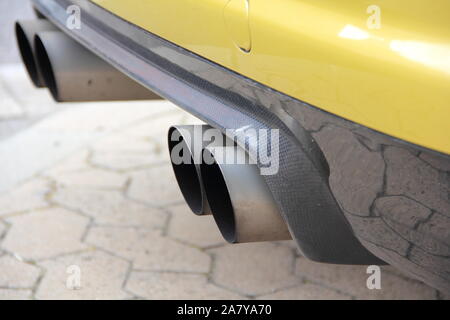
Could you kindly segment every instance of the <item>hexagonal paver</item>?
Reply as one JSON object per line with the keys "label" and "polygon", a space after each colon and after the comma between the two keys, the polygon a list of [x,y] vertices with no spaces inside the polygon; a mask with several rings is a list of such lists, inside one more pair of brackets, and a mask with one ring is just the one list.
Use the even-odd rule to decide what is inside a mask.
{"label": "hexagonal paver", "polygon": [[137,172],[132,175],[132,180],[128,192],[128,196],[133,199],[139,200],[154,206],[162,206],[179,203],[184,201],[175,178],[172,168],[169,165],[165,166],[157,167]]}
{"label": "hexagonal paver", "polygon": [[80,240],[88,224],[88,218],[76,214],[64,209],[55,208],[38,211],[34,211],[30,213],[10,218],[8,220],[12,225],[2,244],[3,248],[21,256],[27,259],[42,259],[64,253],[68,253],[86,248],[86,247]]}
{"label": "hexagonal paver", "polygon": [[156,230],[151,230],[131,228],[97,227],[91,229],[86,241],[92,244],[114,253],[129,260],[133,261],[133,268],[144,270],[194,272],[207,273],[210,268],[210,257],[205,253],[197,249],[179,243],[162,235],[160,231]]}
{"label": "hexagonal paver", "polygon": [[92,164],[100,167],[115,170],[134,170],[143,168],[154,165],[159,165],[167,163],[169,160],[169,152],[162,154],[158,148],[158,152],[138,153],[133,153],[120,151],[106,152],[95,152],[91,160]]}
{"label": "hexagonal paver", "polygon": [[87,160],[89,156],[89,151],[86,149],[79,151],[60,162],[55,166],[45,171],[44,175],[57,179],[61,174],[89,169]]}
{"label": "hexagonal paver", "polygon": [[40,274],[40,270],[35,266],[22,262],[14,258],[7,255],[3,255],[5,256],[0,257],[0,287],[9,288],[30,288],[34,285],[38,278]]}
{"label": "hexagonal paver", "polygon": [[342,294],[330,289],[320,286],[312,284],[306,283],[295,287],[279,291],[275,293],[258,297],[258,299],[267,300],[347,300],[351,299],[351,296]]}
{"label": "hexagonal paver", "polygon": [[197,299],[209,299],[213,300],[218,299],[228,300],[233,299],[242,299],[246,298],[220,288],[208,282],[206,276],[192,274],[148,272],[132,272],[126,286],[129,291],[141,297],[152,299],[184,299],[188,300]]}
{"label": "hexagonal paver", "polygon": [[258,295],[267,294],[283,288],[291,287],[299,283],[298,279],[293,275],[293,267],[294,259],[292,250],[283,246],[278,246],[271,243],[257,243],[255,244],[247,244],[231,245],[224,247],[215,249],[208,251],[214,254],[215,258],[212,278],[214,282],[243,294],[252,295]]}
{"label": "hexagonal paver", "polygon": [[59,175],[55,178],[58,184],[64,186],[76,186],[98,188],[118,189],[122,188],[127,180],[127,176],[119,173],[104,170],[96,169],[88,169],[79,171],[64,173]]}
{"label": "hexagonal paver", "polygon": [[0,300],[29,300],[31,299],[32,291],[30,290],[24,290],[8,289],[4,289],[0,288]]}
{"label": "hexagonal paver", "polygon": [[325,286],[333,288],[350,294],[360,299],[434,299],[436,294],[435,290],[414,280],[408,280],[396,276],[390,272],[383,272],[384,267],[382,268],[381,277],[381,290],[369,290],[366,284],[369,274],[367,274],[367,266],[355,266],[333,265],[315,263],[301,257],[296,260],[296,274],[301,277],[308,280],[317,282]]}
{"label": "hexagonal paver", "polygon": [[130,137],[141,138],[163,138],[162,141],[167,141],[167,133],[170,126],[179,124],[183,123],[183,120],[186,114],[186,112],[176,107],[170,110],[169,107],[165,113],[154,117],[148,121],[144,121],[139,124],[134,125],[122,131],[121,133]]}
{"label": "hexagonal paver", "polygon": [[170,212],[173,214],[169,224],[168,235],[173,238],[178,239],[182,241],[202,248],[205,248],[218,245],[225,244],[226,242],[221,235],[215,222],[212,216],[197,216],[193,214],[187,205],[181,205],[169,208]]}
{"label": "hexagonal paver", "polygon": [[138,138],[121,134],[115,133],[102,138],[94,142],[91,146],[96,152],[110,152],[137,153],[149,153],[154,149],[154,145],[148,139],[144,138]]}
{"label": "hexagonal paver", "polygon": [[106,299],[121,299],[130,298],[129,294],[122,290],[123,285],[129,268],[129,263],[121,259],[100,251],[93,251],[85,253],[61,257],[53,260],[44,261],[39,264],[47,270],[40,284],[36,294],[36,299],[80,299],[84,300],[93,299],[99,300]]}
{"label": "hexagonal paver", "polygon": [[0,216],[13,213],[29,211],[29,210],[41,208],[48,206],[48,204],[45,199],[45,196],[50,190],[48,181],[41,179],[36,179],[28,182],[9,192],[0,195]]}
{"label": "hexagonal paver", "polygon": [[166,213],[158,209],[151,208],[127,199],[119,191],[111,191],[76,188],[61,188],[53,195],[52,200],[66,207],[81,211],[85,214],[93,217],[96,224],[124,226],[139,226],[159,228],[163,227],[168,217]]}

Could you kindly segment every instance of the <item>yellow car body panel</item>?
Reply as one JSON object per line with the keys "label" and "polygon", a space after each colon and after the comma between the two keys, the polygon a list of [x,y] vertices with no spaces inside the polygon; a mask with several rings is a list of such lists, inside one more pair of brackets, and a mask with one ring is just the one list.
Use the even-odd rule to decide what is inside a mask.
{"label": "yellow car body panel", "polygon": [[357,0],[224,0],[94,0],[94,2],[130,22],[180,46],[258,82],[336,115],[400,139],[450,155],[450,0],[378,0],[375,7],[373,1]]}

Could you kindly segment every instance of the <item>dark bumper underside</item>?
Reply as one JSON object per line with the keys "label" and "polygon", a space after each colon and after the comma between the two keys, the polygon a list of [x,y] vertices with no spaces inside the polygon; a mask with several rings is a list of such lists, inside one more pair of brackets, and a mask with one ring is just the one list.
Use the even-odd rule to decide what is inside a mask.
{"label": "dark bumper underside", "polygon": [[[450,291],[450,243],[449,157],[403,142],[340,118],[266,87],[198,56],[127,22],[88,1],[78,0],[32,0],[40,12],[85,46],[142,84],[208,123],[222,130],[246,127],[280,129],[280,169],[278,175],[264,176],[302,253],[312,260],[330,263],[355,264],[381,264],[379,258],[441,290]],[[66,9],[71,3],[82,7],[82,30],[66,30],[65,25],[67,17]],[[246,150],[251,154],[257,154],[256,146],[249,144]]]}

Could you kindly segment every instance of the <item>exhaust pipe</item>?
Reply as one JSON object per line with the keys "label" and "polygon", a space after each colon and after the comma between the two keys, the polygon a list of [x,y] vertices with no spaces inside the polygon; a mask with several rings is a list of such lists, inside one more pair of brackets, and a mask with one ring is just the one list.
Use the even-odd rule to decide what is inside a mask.
{"label": "exhaust pipe", "polygon": [[[282,217],[270,191],[261,175],[258,167],[248,161],[248,155],[241,147],[236,146],[229,146],[207,147],[204,151],[204,160],[201,165],[201,174],[208,201],[214,218],[225,240],[231,243],[241,243],[267,241],[291,240],[292,238],[287,226]],[[227,163],[226,159],[234,159],[235,163]]]}
{"label": "exhaust pipe", "polygon": [[168,132],[168,142],[170,157],[175,176],[183,196],[190,209],[197,215],[207,215],[211,214],[205,191],[200,169],[200,165],[204,146],[203,143],[194,143],[195,141],[199,142],[203,142],[203,134],[206,130],[213,129],[208,125],[180,125],[171,127]]}
{"label": "exhaust pipe", "polygon": [[49,89],[54,99],[58,102],[110,101],[137,100],[143,100],[162,99],[149,90],[128,77],[69,37],[61,32],[51,31],[38,33],[35,38],[35,45],[36,57],[45,82]]}
{"label": "exhaust pipe", "polygon": [[45,87],[45,82],[37,61],[34,40],[37,33],[49,31],[55,31],[59,29],[47,20],[37,20],[31,20],[17,21],[15,25],[15,31],[17,43],[23,62],[27,70],[29,76],[36,87],[41,88]]}

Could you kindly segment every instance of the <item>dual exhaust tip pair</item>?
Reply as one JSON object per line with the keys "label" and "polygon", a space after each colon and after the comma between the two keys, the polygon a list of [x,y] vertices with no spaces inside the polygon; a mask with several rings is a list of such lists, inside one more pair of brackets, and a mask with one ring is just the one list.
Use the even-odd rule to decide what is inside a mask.
{"label": "dual exhaust tip pair", "polygon": [[160,99],[157,95],[125,75],[65,34],[49,21],[45,19],[16,21],[15,28],[16,38],[23,62],[34,85],[39,88],[48,88],[56,102],[109,101],[142,100]]}
{"label": "dual exhaust tip pair", "polygon": [[[197,215],[212,215],[223,237],[230,243],[239,243],[290,240],[291,235],[271,194],[256,164],[252,164],[248,161],[233,161],[229,163],[223,159],[249,159],[246,151],[226,138],[221,141],[206,145],[203,139],[203,133],[207,130],[217,130],[207,125],[192,125],[190,126],[174,126],[169,129],[168,136],[169,151],[171,156],[173,169],[182,194],[191,210]],[[174,161],[175,157],[184,161]]]}

